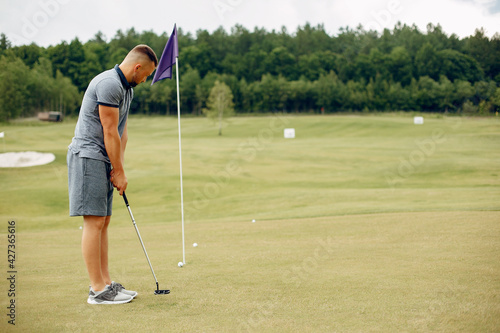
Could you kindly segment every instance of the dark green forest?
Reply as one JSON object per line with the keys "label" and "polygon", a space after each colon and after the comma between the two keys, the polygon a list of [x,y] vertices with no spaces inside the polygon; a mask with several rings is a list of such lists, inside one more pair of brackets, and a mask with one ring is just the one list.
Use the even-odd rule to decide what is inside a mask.
{"label": "dark green forest", "polygon": [[[183,114],[201,115],[216,79],[231,87],[236,113],[260,113],[264,112],[313,113],[392,111],[412,111],[457,113],[472,115],[487,115],[500,110],[500,33],[488,38],[482,29],[477,29],[474,35],[462,39],[453,34],[449,35],[438,25],[429,24],[426,31],[398,23],[392,30],[387,29],[380,33],[364,30],[362,25],[355,29],[341,28],[336,35],[328,35],[323,25],[313,26],[306,24],[292,33],[283,28],[279,31],[256,28],[252,31],[236,24],[228,34],[222,27],[212,33],[200,29],[195,36],[178,29],[181,108]],[[0,36],[0,121],[31,116],[40,111],[59,110],[68,115],[76,115],[84,92],[90,80],[96,75],[120,62],[130,49],[139,44],[149,44],[160,57],[168,38],[166,33],[159,35],[151,31],[138,32],[132,28],[125,32],[120,30],[109,41],[100,31],[87,43],[76,39],[47,47],[35,45],[12,46],[4,33]],[[175,80],[166,80],[152,86],[146,83],[136,88],[131,114],[172,114],[176,109],[176,95]]]}

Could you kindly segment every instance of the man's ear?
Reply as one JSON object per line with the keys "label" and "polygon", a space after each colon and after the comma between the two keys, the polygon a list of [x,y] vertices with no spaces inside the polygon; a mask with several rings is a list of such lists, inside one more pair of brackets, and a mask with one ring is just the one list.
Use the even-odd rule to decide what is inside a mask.
{"label": "man's ear", "polygon": [[136,64],[134,68],[135,72],[136,72],[141,68],[141,64]]}

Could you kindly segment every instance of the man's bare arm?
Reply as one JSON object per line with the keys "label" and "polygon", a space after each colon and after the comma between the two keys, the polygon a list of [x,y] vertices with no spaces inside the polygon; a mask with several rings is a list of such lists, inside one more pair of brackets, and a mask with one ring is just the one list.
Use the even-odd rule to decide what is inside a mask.
{"label": "man's bare arm", "polygon": [[125,125],[125,127],[121,137],[121,159],[122,165],[124,168],[124,160],[125,150],[128,139],[128,132],[127,128],[128,120]]}
{"label": "man's bare arm", "polygon": [[126,178],[123,165],[122,144],[118,130],[119,114],[119,109],[117,108],[99,105],[99,114],[103,130],[105,147],[109,158],[113,168],[111,180],[122,196],[128,184],[127,178]]}

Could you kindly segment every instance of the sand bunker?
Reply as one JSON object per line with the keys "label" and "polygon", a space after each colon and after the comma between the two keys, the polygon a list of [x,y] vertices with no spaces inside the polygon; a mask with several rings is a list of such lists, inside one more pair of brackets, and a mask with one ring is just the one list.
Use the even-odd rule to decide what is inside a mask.
{"label": "sand bunker", "polygon": [[29,152],[14,152],[4,153],[0,154],[0,167],[6,168],[15,167],[27,167],[47,164],[53,162],[55,159],[55,155],[51,153],[45,153],[33,152],[27,151]]}

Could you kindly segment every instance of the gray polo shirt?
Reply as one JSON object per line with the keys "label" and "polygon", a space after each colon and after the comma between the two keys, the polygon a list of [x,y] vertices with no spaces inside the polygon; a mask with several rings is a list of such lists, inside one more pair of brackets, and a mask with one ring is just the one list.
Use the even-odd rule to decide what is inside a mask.
{"label": "gray polo shirt", "polygon": [[130,106],[133,96],[133,90],[120,69],[117,64],[113,69],[108,70],[96,76],[90,83],[84,95],[77,122],[74,136],[71,143],[68,148],[73,153],[83,157],[104,161],[110,164],[110,161],[105,148],[103,130],[99,115],[99,105],[119,108],[119,120],[118,129],[120,137],[122,136],[128,116]]}

